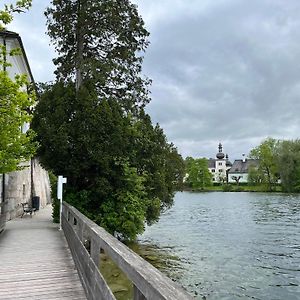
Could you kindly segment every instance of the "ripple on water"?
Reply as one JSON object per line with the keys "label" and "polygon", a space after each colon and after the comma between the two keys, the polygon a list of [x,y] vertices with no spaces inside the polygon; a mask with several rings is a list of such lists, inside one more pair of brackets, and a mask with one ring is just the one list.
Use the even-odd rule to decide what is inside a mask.
{"label": "ripple on water", "polygon": [[184,192],[176,194],[173,208],[163,215],[158,223],[146,229],[145,233],[139,238],[141,243],[148,241],[178,258],[180,267],[179,276],[171,275],[198,299],[283,299],[292,300],[300,299],[300,196],[291,196],[276,194],[248,193],[190,193]]}

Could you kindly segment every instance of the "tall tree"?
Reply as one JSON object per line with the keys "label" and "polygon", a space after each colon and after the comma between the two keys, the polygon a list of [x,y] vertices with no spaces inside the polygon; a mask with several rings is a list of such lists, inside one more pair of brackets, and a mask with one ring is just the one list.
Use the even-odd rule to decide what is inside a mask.
{"label": "tall tree", "polygon": [[126,111],[136,111],[139,106],[143,106],[149,102],[148,89],[149,80],[144,78],[140,75],[143,58],[142,53],[149,44],[147,38],[149,34],[144,27],[144,22],[137,12],[137,7],[128,0],[117,1],[113,0],[73,0],[69,1],[59,0],[52,0],[52,6],[45,11],[48,21],[48,33],[56,47],[59,56],[54,61],[57,67],[56,73],[58,81],[76,80],[76,89],[89,80],[95,88],[99,98],[114,99],[120,102]]}
{"label": "tall tree", "polygon": [[259,165],[258,170],[260,173],[260,177],[265,178],[264,180],[267,184],[270,191],[272,191],[279,178],[278,167],[276,160],[276,156],[278,145],[278,141],[272,138],[269,138],[264,141],[258,146],[251,150],[250,157],[259,160]]}
{"label": "tall tree", "polygon": [[68,1],[54,0],[46,12],[48,20],[48,32],[56,47],[59,58],[55,59],[57,82],[53,85],[45,86],[36,109],[33,125],[37,132],[41,147],[39,152],[42,164],[53,171],[57,175],[61,173],[68,177],[68,188],[66,198],[87,215],[110,231],[126,239],[132,239],[143,230],[145,221],[151,223],[157,220],[162,209],[171,205],[174,192],[182,177],[182,160],[175,147],[168,143],[161,127],[152,125],[150,117],[144,112],[144,106],[149,102],[148,89],[149,80],[141,77],[143,56],[142,55],[148,44],[148,33],[135,5],[131,4],[129,0],[120,1],[112,0],[74,0]]}

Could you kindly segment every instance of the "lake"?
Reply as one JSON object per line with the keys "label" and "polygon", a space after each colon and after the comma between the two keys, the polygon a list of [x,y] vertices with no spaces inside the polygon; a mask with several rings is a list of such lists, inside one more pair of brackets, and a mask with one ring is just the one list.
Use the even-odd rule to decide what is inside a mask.
{"label": "lake", "polygon": [[139,243],[156,247],[169,255],[170,261],[166,263],[170,270],[163,270],[198,299],[270,299],[287,300],[300,299],[300,195],[294,195],[259,193],[224,193],[220,192],[200,193],[180,192],[175,195],[174,206],[163,214],[158,223],[146,228],[145,232],[139,239]]}

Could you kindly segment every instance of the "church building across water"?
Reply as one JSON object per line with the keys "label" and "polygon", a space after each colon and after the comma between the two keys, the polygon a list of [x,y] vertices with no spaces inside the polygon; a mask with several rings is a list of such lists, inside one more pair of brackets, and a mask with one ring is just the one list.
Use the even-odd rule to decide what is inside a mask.
{"label": "church building across water", "polygon": [[225,155],[223,152],[223,147],[221,143],[219,143],[218,150],[219,150],[217,154],[216,153],[216,158],[210,158],[208,161],[208,168],[212,175],[212,181],[218,183],[223,183],[228,181],[228,172],[230,169],[232,165],[233,164],[229,161],[228,154]]}

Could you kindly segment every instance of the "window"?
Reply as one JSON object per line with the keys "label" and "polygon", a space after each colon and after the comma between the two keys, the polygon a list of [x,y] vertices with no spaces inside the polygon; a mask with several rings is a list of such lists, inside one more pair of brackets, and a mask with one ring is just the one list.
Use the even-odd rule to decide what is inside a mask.
{"label": "window", "polygon": [[222,173],[223,171],[223,169],[219,169],[219,172]]}
{"label": "window", "polygon": [[222,166],[222,162],[219,162],[218,165],[221,166]]}
{"label": "window", "polygon": [[215,173],[215,169],[210,170],[213,172],[211,173]]}

